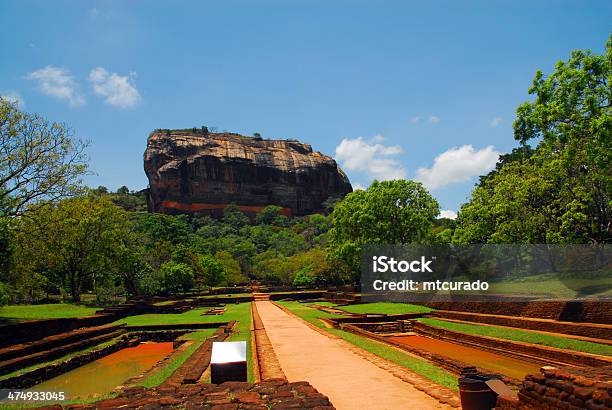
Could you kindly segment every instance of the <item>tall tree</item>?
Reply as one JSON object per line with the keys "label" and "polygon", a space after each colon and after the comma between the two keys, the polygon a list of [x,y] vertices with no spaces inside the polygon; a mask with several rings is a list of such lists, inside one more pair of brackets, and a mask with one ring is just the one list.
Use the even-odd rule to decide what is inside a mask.
{"label": "tall tree", "polygon": [[74,132],[64,124],[52,123],[37,114],[27,114],[20,111],[16,103],[8,101],[0,97],[0,205],[7,216],[22,215],[30,204],[43,200],[51,201],[74,195],[82,191],[80,177],[87,172],[87,158],[84,151],[88,144],[74,137]]}
{"label": "tall tree", "polygon": [[23,218],[17,226],[15,243],[20,244],[15,250],[16,259],[15,268],[17,274],[29,277],[41,274],[49,284],[57,288],[65,288],[70,294],[73,301],[79,301],[84,290],[100,291],[112,287],[121,281],[124,267],[124,255],[128,240],[128,221],[125,212],[105,198],[88,196],[63,200],[54,204],[48,204],[31,211],[28,218]]}
{"label": "tall tree", "polygon": [[336,205],[332,213],[332,228],[329,233],[330,254],[333,259],[343,262],[353,277],[359,272],[361,246],[365,244],[397,244],[422,243],[428,239],[428,235],[439,212],[439,205],[421,183],[407,180],[381,181],[374,181],[366,191],[360,190],[352,192]]}
{"label": "tall tree", "polygon": [[[502,159],[495,170],[483,179],[474,191],[470,202],[462,207],[454,240],[460,242],[575,243],[608,243],[612,238],[612,144],[612,36],[608,39],[604,54],[596,55],[588,51],[574,51],[567,62],[558,62],[552,74],[546,77],[541,71],[537,72],[528,93],[535,95],[535,99],[519,106],[514,124],[514,135],[522,147]],[[534,150],[528,144],[533,141],[538,143]]]}

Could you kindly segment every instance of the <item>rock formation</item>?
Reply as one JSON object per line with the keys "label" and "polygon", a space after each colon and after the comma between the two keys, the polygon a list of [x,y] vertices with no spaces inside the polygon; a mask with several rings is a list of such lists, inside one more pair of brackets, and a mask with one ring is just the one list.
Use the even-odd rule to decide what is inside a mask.
{"label": "rock formation", "polygon": [[247,213],[256,213],[268,205],[282,206],[284,215],[304,215],[322,211],[324,201],[331,197],[341,198],[353,190],[348,179],[332,158],[312,150],[311,146],[294,140],[267,140],[230,133],[211,133],[198,131],[177,131],[159,130],[150,134],[144,156],[144,168],[149,181],[149,210],[153,212],[184,213],[219,216],[226,205],[234,203]]}

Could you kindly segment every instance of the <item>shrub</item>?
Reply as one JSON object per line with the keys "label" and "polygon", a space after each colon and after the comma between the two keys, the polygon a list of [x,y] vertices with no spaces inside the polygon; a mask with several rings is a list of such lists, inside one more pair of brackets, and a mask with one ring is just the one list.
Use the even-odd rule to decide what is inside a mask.
{"label": "shrub", "polygon": [[9,292],[7,285],[6,285],[1,282],[0,283],[0,306],[2,306],[7,305],[10,299]]}
{"label": "shrub", "polygon": [[185,292],[192,288],[194,284],[194,273],[192,268],[186,264],[169,261],[160,266],[160,271],[163,291],[166,293],[178,293]]}
{"label": "shrub", "polygon": [[315,284],[316,278],[308,273],[311,268],[309,267],[305,267],[297,272],[295,277],[293,281],[293,286],[298,287],[310,287]]}

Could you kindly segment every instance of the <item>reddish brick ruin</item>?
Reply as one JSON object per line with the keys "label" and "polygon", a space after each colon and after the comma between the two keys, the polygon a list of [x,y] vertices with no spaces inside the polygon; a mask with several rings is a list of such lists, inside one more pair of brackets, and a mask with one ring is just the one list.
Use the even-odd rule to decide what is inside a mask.
{"label": "reddish brick ruin", "polygon": [[527,376],[519,392],[517,397],[500,397],[497,403],[496,410],[532,410],[539,409],[546,410],[559,409],[578,410],[582,409],[595,410],[604,410],[612,408],[612,365],[603,368],[551,367],[544,367],[539,374]]}

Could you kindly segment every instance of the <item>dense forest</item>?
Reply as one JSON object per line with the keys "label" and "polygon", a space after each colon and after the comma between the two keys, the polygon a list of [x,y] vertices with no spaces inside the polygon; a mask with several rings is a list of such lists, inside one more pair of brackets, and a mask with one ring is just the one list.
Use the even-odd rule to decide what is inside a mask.
{"label": "dense forest", "polygon": [[145,191],[132,192],[125,186],[113,193],[102,187],[91,189],[84,186],[81,178],[88,173],[87,142],[78,139],[69,127],[20,110],[16,104],[0,99],[0,304],[37,302],[51,298],[79,301],[84,293],[92,293],[101,305],[120,295],[165,295],[205,289],[209,287],[246,284],[253,280],[299,286],[323,286],[357,282],[361,246],[368,243],[555,243],[610,243],[612,236],[612,105],[612,38],[601,56],[587,51],[574,51],[566,62],[559,62],[548,77],[538,71],[528,92],[534,97],[518,107],[513,134],[518,146],[511,153],[501,156],[496,168],[480,178],[469,200],[460,210],[457,220],[439,219],[439,204],[421,183],[407,180],[375,182],[366,190],[357,190],[331,206],[328,214],[287,219],[276,206],[269,206],[252,219],[229,204],[222,219],[184,215],[149,214],[146,210]]}

